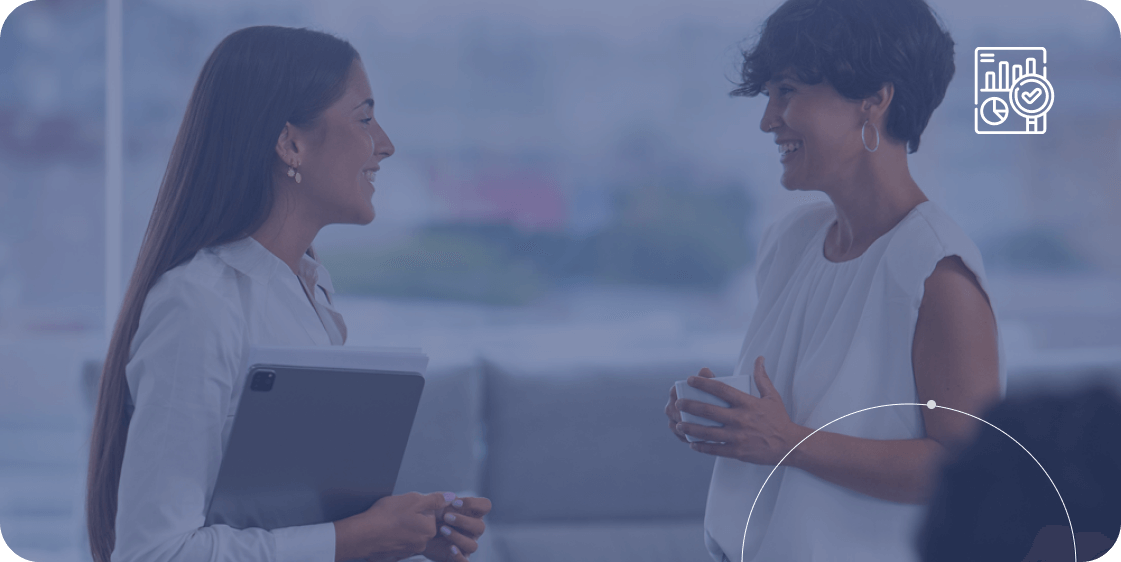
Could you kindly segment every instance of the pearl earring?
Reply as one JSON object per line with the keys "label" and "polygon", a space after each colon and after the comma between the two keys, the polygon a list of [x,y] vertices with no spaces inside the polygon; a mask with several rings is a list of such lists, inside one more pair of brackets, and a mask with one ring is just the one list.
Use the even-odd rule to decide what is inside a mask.
{"label": "pearl earring", "polygon": [[294,169],[290,166],[287,173],[288,177],[294,177],[296,184],[300,183],[302,178],[299,172]]}

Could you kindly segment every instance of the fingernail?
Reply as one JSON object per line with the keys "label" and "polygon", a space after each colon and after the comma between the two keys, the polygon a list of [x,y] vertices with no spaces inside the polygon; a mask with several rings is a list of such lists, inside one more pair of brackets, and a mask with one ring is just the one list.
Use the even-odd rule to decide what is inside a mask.
{"label": "fingernail", "polygon": [[454,554],[458,555],[459,553],[459,549],[454,545],[452,545],[451,548],[451,552]]}
{"label": "fingernail", "polygon": [[456,499],[456,495],[454,493],[450,492],[444,492],[443,494],[445,501],[450,502],[451,502]]}
{"label": "fingernail", "polygon": [[449,512],[450,513],[445,513],[444,518],[448,523],[454,523],[456,519],[455,515]]}
{"label": "fingernail", "polygon": [[457,499],[451,503],[453,506],[459,508],[463,506],[463,502],[461,499]]}
{"label": "fingernail", "polygon": [[446,526],[442,526],[440,530],[442,534],[446,536],[450,535],[452,531],[451,530],[450,528]]}

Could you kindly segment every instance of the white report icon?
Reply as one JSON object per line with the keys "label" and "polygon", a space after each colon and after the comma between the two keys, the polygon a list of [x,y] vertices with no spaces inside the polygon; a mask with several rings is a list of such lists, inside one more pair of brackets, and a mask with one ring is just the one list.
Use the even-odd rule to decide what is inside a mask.
{"label": "white report icon", "polygon": [[1042,134],[1046,132],[1046,117],[1054,102],[1054,90],[1047,78],[1047,49],[1040,47],[977,47],[974,58],[975,65],[974,110],[975,132],[979,134]]}

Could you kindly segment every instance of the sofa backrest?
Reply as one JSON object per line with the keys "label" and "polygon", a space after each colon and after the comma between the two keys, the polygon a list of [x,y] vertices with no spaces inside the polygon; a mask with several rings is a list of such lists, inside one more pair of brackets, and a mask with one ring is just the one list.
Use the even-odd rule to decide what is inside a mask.
{"label": "sofa backrest", "polygon": [[425,384],[398,478],[394,493],[444,491],[477,493],[480,487],[483,456],[486,452],[483,441],[481,366],[476,363],[450,368],[443,368],[425,373]]}
{"label": "sofa backrest", "polygon": [[[673,382],[697,373],[702,365],[692,364],[617,367],[551,368],[515,373],[484,361],[484,409],[487,449],[481,492],[493,501],[492,521],[514,523],[635,519],[702,519],[714,458],[692,451],[669,431],[664,411]],[[730,368],[716,369],[717,365],[708,365],[718,372],[730,372]]]}

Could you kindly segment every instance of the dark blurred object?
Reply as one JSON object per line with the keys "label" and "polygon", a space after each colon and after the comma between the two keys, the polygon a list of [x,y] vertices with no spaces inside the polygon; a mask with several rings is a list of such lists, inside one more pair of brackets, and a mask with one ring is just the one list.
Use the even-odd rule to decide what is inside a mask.
{"label": "dark blurred object", "polygon": [[1022,444],[1032,455],[994,428],[984,425],[978,439],[945,467],[917,543],[923,562],[1024,562],[1070,561],[1073,553],[1070,524],[1074,526],[1079,561],[1092,560],[1107,552],[1117,539],[1121,520],[1121,399],[1115,389],[1100,383],[1072,392],[1038,392],[1015,397],[993,408],[982,417]]}

